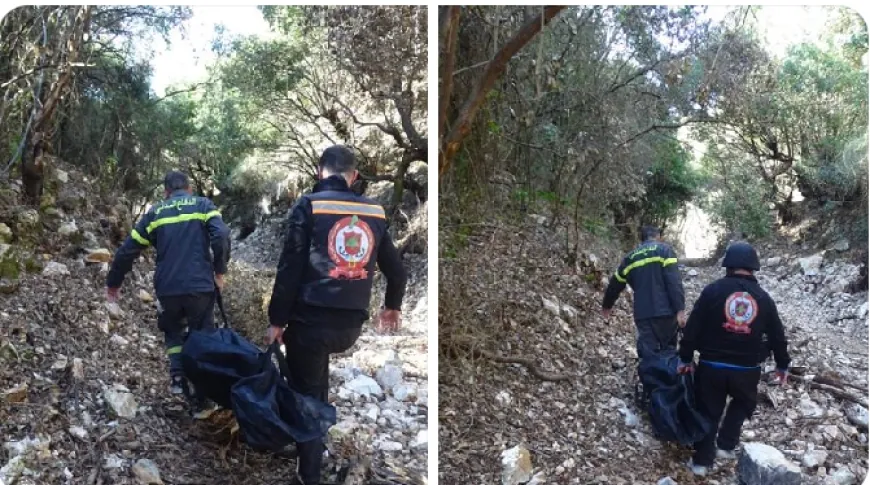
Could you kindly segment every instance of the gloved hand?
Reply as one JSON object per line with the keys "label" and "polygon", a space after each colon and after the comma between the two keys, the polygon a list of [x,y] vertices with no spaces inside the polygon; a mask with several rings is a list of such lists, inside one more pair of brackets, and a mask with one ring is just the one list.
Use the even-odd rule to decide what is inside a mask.
{"label": "gloved hand", "polygon": [[694,365],[695,364],[691,363],[686,364],[681,362],[677,367],[677,373],[681,375],[684,374],[690,374],[694,372]]}
{"label": "gloved hand", "polygon": [[788,369],[778,369],[775,371],[776,383],[782,385],[787,384],[789,374]]}

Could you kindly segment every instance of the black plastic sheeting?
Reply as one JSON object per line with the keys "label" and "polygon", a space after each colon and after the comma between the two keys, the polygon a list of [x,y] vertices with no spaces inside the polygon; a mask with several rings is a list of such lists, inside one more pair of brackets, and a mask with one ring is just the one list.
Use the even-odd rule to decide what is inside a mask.
{"label": "black plastic sheeting", "polygon": [[640,362],[639,373],[644,389],[651,389],[648,411],[653,430],[657,438],[664,441],[676,442],[687,446],[699,441],[710,431],[712,424],[695,405],[694,383],[692,374],[682,375],[677,374],[677,367],[680,361],[676,351],[668,350],[660,353],[644,357]]}
{"label": "black plastic sheeting", "polygon": [[[289,377],[285,360],[276,342],[265,353],[229,328],[191,332],[184,345],[181,356],[185,375],[193,385],[198,397],[206,397],[225,408],[232,409],[238,423],[242,437],[248,445],[257,450],[277,451],[294,442],[303,443],[324,436],[330,427],[336,423],[336,411],[334,407],[315,398],[297,393],[283,377]],[[273,363],[273,356],[279,363],[278,369]]]}
{"label": "black plastic sheeting", "polygon": [[187,378],[193,385],[198,396],[205,396],[226,409],[231,407],[230,396],[232,387],[241,379],[259,373],[261,369],[260,349],[230,329],[224,328],[210,331],[194,331],[190,333],[184,344],[181,355],[183,369]]}
{"label": "black plastic sheeting", "polygon": [[[243,438],[248,445],[255,449],[278,451],[291,442],[302,443],[323,437],[336,422],[336,411],[334,407],[315,398],[295,392],[281,376],[287,373],[285,359],[275,343],[263,356],[261,372],[238,382],[232,389],[232,400],[233,410]],[[279,364],[280,372],[270,360],[274,354]]]}

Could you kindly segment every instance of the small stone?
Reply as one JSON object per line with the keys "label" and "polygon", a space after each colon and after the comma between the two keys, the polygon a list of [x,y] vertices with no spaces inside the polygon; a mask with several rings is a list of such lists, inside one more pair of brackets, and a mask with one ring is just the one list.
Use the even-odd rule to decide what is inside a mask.
{"label": "small stone", "polygon": [[807,397],[803,397],[799,403],[799,407],[800,411],[804,417],[809,418],[820,418],[825,416],[825,411],[816,403],[811,399]]}
{"label": "small stone", "polygon": [[418,432],[414,440],[412,442],[410,447],[418,449],[423,449],[427,448],[428,444],[428,434],[426,428]]}
{"label": "small stone", "polygon": [[810,450],[805,453],[802,459],[802,463],[804,467],[811,468],[815,468],[820,466],[824,463],[827,458],[828,454],[825,450]]}
{"label": "small stone", "polygon": [[57,231],[61,236],[68,237],[77,233],[78,233],[79,229],[74,221],[70,221],[65,223],[61,224]]}
{"label": "small stone", "polygon": [[356,394],[366,397],[371,396],[380,397],[384,392],[379,383],[367,375],[360,375],[345,384],[344,387]]}
{"label": "small stone", "polygon": [[676,481],[675,481],[669,476],[668,476],[661,479],[657,482],[657,485],[678,485]]}
{"label": "small stone", "polygon": [[814,276],[818,275],[821,269],[823,262],[823,253],[819,253],[808,257],[799,259],[798,262],[801,268],[804,275],[809,276]]}
{"label": "small stone", "polygon": [[125,460],[117,454],[111,454],[105,457],[104,462],[103,469],[122,469],[125,465]]}
{"label": "small stone", "polygon": [[868,429],[868,409],[858,404],[853,404],[846,408],[845,413],[849,422],[858,427],[864,429]]}
{"label": "small stone", "polygon": [[543,471],[536,473],[532,478],[527,484],[528,485],[544,485],[547,483],[545,474]]}
{"label": "small stone", "polygon": [[43,276],[51,277],[55,276],[68,275],[70,274],[68,267],[64,264],[52,261],[49,261],[45,266],[42,272]]}
{"label": "small stone", "polygon": [[377,371],[375,378],[380,385],[385,389],[392,389],[403,381],[404,376],[402,367],[394,361],[385,364],[382,368]]}
{"label": "small stone", "polygon": [[558,300],[554,299],[549,299],[542,296],[542,302],[545,309],[557,317],[561,316],[561,306]]}
{"label": "small stone", "polygon": [[801,481],[801,473],[800,468],[789,460],[777,449],[763,443],[746,443],[743,448],[743,453],[738,460],[737,473],[743,483],[758,485],[799,485]]}
{"label": "small stone", "polygon": [[862,320],[867,318],[868,316],[868,312],[870,312],[870,302],[864,302],[859,308],[856,314],[857,317]]}
{"label": "small stone", "polygon": [[14,387],[3,392],[3,401],[9,403],[22,403],[27,401],[28,393],[28,385],[25,383]]}
{"label": "small stone", "polygon": [[820,427],[823,436],[830,441],[834,441],[840,439],[840,433],[839,428],[835,425],[824,425]]}
{"label": "small stone", "polygon": [[500,404],[504,406],[510,406],[512,399],[510,394],[507,390],[502,390],[496,395],[495,400]]}
{"label": "small stone", "polygon": [[89,263],[107,263],[111,262],[112,258],[112,253],[107,249],[103,248],[99,248],[89,252],[85,257],[85,261]]}
{"label": "small stone", "polygon": [[66,184],[69,180],[69,176],[67,172],[59,169],[55,169],[55,176],[56,180],[62,184]]}
{"label": "small stone", "polygon": [[504,451],[501,456],[502,472],[502,485],[519,485],[527,482],[531,479],[532,473],[532,467],[531,456],[529,452],[525,447],[519,445]]}
{"label": "small stone", "polygon": [[330,437],[338,441],[346,437],[350,437],[359,426],[359,425],[354,419],[347,419],[338,422],[337,424],[329,429],[329,433]]}
{"label": "small stone", "polygon": [[771,257],[766,260],[766,264],[765,265],[769,267],[774,267],[779,266],[782,261],[782,257]]}
{"label": "small stone", "polygon": [[845,239],[840,239],[842,240],[839,240],[834,244],[833,249],[839,252],[844,252],[849,250],[850,246],[849,241]]}
{"label": "small stone", "polygon": [[416,401],[417,405],[422,406],[428,406],[428,391],[425,386],[418,388]]}
{"label": "small stone", "polygon": [[530,214],[529,213],[528,218],[539,225],[544,225],[546,222],[546,217],[542,215],[534,214]]}
{"label": "small stone", "polygon": [[132,469],[133,473],[140,485],[163,485],[163,481],[161,479],[159,469],[153,461],[146,459],[139,459],[134,465]]}
{"label": "small stone", "polygon": [[115,387],[104,390],[103,396],[114,415],[123,418],[133,418],[136,416],[138,405],[133,395],[125,389],[116,385]]}
{"label": "small stone", "polygon": [[417,386],[413,384],[407,383],[401,383],[393,388],[392,393],[394,398],[399,401],[408,401],[413,400],[416,396],[417,390]]}
{"label": "small stone", "polygon": [[123,318],[125,314],[124,312],[116,302],[106,302],[106,308],[109,314],[112,318],[119,319]]}
{"label": "small stone", "polygon": [[84,441],[88,438],[88,432],[83,427],[79,426],[73,426],[68,429],[69,434],[78,439]]}
{"label": "small stone", "polygon": [[691,277],[697,277],[699,273],[696,269],[691,269],[690,271],[689,269],[688,275]]}
{"label": "small stone", "polygon": [[154,301],[154,299],[152,295],[144,289],[140,289],[138,293],[138,295],[141,301],[145,303],[150,303]]}
{"label": "small stone", "polygon": [[391,452],[395,452],[403,450],[403,445],[400,443],[392,440],[386,439],[380,440],[377,445],[377,448],[382,451]]}
{"label": "small stone", "polygon": [[36,226],[39,222],[39,212],[35,209],[26,209],[19,212],[16,216],[16,221],[19,226],[31,227]]}
{"label": "small stone", "polygon": [[0,243],[7,243],[11,242],[13,237],[13,233],[10,227],[4,223],[0,223]]}
{"label": "small stone", "polygon": [[825,485],[854,485],[858,483],[858,480],[854,473],[849,470],[845,468],[839,468],[825,479]]}
{"label": "small stone", "polygon": [[78,358],[74,358],[72,365],[72,375],[75,380],[80,381],[84,380],[84,367],[82,359]]}
{"label": "small stone", "polygon": [[57,359],[50,368],[52,370],[61,370],[66,369],[69,365],[68,359],[64,354],[59,354]]}
{"label": "small stone", "polygon": [[115,334],[110,338],[110,342],[114,344],[122,347],[128,345],[128,341],[126,339],[119,335]]}

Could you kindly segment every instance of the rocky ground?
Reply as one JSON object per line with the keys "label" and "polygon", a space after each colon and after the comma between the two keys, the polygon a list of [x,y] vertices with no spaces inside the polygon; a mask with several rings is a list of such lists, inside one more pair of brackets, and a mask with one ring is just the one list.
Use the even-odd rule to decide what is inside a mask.
{"label": "rocky ground", "polygon": [[[609,322],[599,315],[604,280],[622,255],[612,245],[588,237],[575,264],[570,264],[553,231],[540,225],[541,218],[533,216],[527,221],[499,221],[476,229],[457,258],[444,258],[440,264],[439,328],[441,353],[439,367],[439,480],[443,483],[629,484],[672,483],[738,484],[737,462],[719,462],[710,477],[692,478],[684,466],[692,451],[654,440],[649,424],[633,402],[636,357],[629,293],[624,293]],[[867,293],[846,293],[846,284],[859,270],[844,261],[836,249],[817,255],[778,247],[760,248],[766,264],[758,276],[778,304],[788,335],[793,363],[803,376],[783,388],[760,383],[762,398],[755,416],[744,426],[743,441],[769,445],[804,479],[802,483],[857,484],[867,475],[867,350],[868,346]],[[682,268],[690,306],[705,284],[722,275],[720,267]],[[770,451],[758,445],[745,454],[741,467],[749,469]],[[758,479],[747,484],[771,483]]]}
{"label": "rocky ground", "polygon": [[[86,195],[87,181],[80,173],[62,173],[56,203],[36,210],[5,206],[0,209],[0,343],[0,485],[73,484],[273,484],[289,482],[296,465],[290,456],[254,452],[239,441],[229,414],[223,411],[198,422],[189,417],[181,400],[167,396],[168,380],[162,338],[156,326],[156,309],[151,286],[153,264],[147,255],[126,279],[119,305],[105,305],[104,292],[106,264],[132,218],[118,202],[62,205],[59,201]],[[330,399],[338,409],[339,423],[330,432],[326,483],[424,483],[427,457],[426,270],[425,253],[405,255],[411,276],[404,309],[405,327],[397,335],[380,336],[367,329],[353,349],[333,360]],[[261,314],[251,313],[237,297],[270,286],[275,253],[252,250],[237,242],[225,296],[232,326],[259,345],[266,322]],[[248,245],[268,241],[274,248],[281,237],[278,218],[249,237]],[[361,464],[370,465],[370,475],[352,481]],[[7,191],[13,195],[19,188],[12,184]]]}

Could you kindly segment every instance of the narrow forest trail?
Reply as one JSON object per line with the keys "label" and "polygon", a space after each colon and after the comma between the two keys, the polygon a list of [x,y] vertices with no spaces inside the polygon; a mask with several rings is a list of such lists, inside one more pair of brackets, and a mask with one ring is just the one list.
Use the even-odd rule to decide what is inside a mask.
{"label": "narrow forest trail", "polygon": [[[47,214],[21,207],[19,219],[56,228],[43,233],[35,251],[21,250],[20,241],[0,245],[0,261],[18,263],[24,269],[11,286],[4,278],[0,304],[0,485],[74,484],[79,485],[137,485],[136,472],[152,464],[159,472],[163,483],[170,485],[273,485],[289,483],[296,466],[291,457],[251,451],[231,433],[227,411],[198,422],[189,417],[181,399],[168,395],[168,375],[162,335],[157,328],[152,285],[153,252],[146,252],[123,283],[121,300],[116,307],[105,304],[105,277],[117,230],[128,230],[131,218],[120,201],[91,201],[82,197],[89,192],[81,174],[71,172],[68,178],[77,182],[62,186],[58,199],[80,201],[67,209]],[[371,460],[373,476],[359,483],[390,479],[395,483],[425,483],[427,410],[426,335],[426,256],[409,254],[405,259],[410,275],[404,310],[406,326],[397,336],[377,336],[367,329],[355,347],[333,361],[330,398],[338,409],[339,424],[330,431],[330,458],[326,460],[325,481],[341,481],[340,471],[363,459]],[[240,305],[237,291],[272,285],[276,255],[234,244],[236,249],[224,293],[232,327],[259,345],[267,322],[262,313],[247,313]],[[281,240],[279,217],[247,242]],[[25,226],[15,226],[21,240]],[[376,290],[383,294],[383,282],[378,281]]]}
{"label": "narrow forest trail", "polygon": [[[469,250],[441,271],[448,285],[458,281],[455,268],[476,264],[482,275],[441,297],[439,314],[442,324],[455,318],[451,332],[482,336],[484,331],[500,331],[498,340],[476,340],[480,347],[497,354],[529,357],[544,369],[565,375],[566,381],[548,382],[535,377],[522,365],[495,363],[486,358],[442,361],[440,375],[440,478],[447,483],[493,483],[502,479],[501,453],[520,444],[530,451],[534,470],[532,483],[583,484],[651,484],[669,475],[678,483],[737,485],[734,463],[719,462],[711,477],[693,478],[685,467],[691,450],[654,440],[649,423],[632,401],[636,374],[635,334],[628,291],[623,294],[609,322],[599,316],[603,285],[582,275],[586,261],[597,261],[603,277],[609,275],[608,264],[618,262],[619,252],[590,238],[580,256],[579,271],[566,266],[551,231],[536,224],[520,224],[516,227],[490,228],[469,239]],[[867,350],[866,293],[850,294],[830,289],[858,268],[837,262],[826,262],[817,278],[802,275],[794,257],[782,257],[780,263],[759,272],[760,281],[777,302],[788,332],[793,365],[808,367],[808,374],[837,378],[867,389]],[[801,467],[807,483],[859,483],[867,473],[866,409],[802,383],[774,389],[762,382],[760,389],[778,401],[776,410],[764,401],[744,428],[743,440],[761,442],[776,447],[799,466],[808,451],[824,452],[819,465]],[[723,275],[720,267],[684,268],[683,272],[689,308],[705,285]],[[452,309],[471,304],[466,322]],[[476,248],[485,249],[490,258],[475,258]],[[867,392],[846,388],[853,395],[866,399]],[[478,396],[470,405],[463,397],[472,393]]]}

